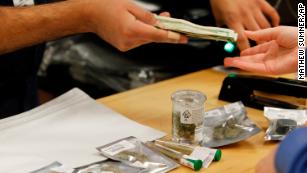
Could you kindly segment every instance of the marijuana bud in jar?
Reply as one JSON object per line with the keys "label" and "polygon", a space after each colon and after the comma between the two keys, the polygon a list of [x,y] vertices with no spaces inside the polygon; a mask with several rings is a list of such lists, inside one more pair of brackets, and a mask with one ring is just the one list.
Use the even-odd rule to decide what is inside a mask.
{"label": "marijuana bud in jar", "polygon": [[204,103],[206,100],[206,96],[202,93],[198,91],[190,90],[181,90],[172,94],[173,109],[172,116],[172,130],[173,140],[177,142],[189,143],[193,144],[197,144],[201,142],[203,138],[203,125]]}

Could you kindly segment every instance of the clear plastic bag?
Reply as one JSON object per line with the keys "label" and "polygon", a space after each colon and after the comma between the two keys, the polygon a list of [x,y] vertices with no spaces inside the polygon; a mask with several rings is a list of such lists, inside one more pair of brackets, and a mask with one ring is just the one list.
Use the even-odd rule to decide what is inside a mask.
{"label": "clear plastic bag", "polygon": [[53,66],[64,65],[69,67],[69,72],[73,79],[80,82],[97,86],[101,89],[109,88],[117,92],[119,92],[153,83],[174,76],[171,72],[164,71],[164,67],[155,65],[140,63],[131,58],[128,58],[126,54],[121,53],[103,42],[95,42],[91,40],[91,37],[88,38],[87,35],[78,36],[66,38],[58,41],[49,43],[45,52],[44,58],[38,74],[41,76],[47,76],[49,66]]}
{"label": "clear plastic bag", "polygon": [[58,162],[55,162],[40,169],[32,172],[30,173],[142,173],[143,170],[141,168],[137,168],[129,166],[123,163],[109,160],[98,162],[97,162],[83,166],[74,169],[70,168],[67,168],[63,165]]}
{"label": "clear plastic bag", "polygon": [[142,169],[129,166],[120,162],[117,162],[108,160],[99,163],[95,163],[77,168],[75,170],[73,173],[139,173],[143,170]]}
{"label": "clear plastic bag", "polygon": [[222,146],[238,142],[246,139],[260,132],[261,130],[258,126],[247,117],[247,113],[244,106],[242,102],[236,102],[231,104],[230,104],[214,109],[205,112],[204,121],[204,138],[202,144],[207,147],[215,147]]}
{"label": "clear plastic bag", "polygon": [[151,173],[149,172],[161,173],[166,172],[178,167],[178,164],[165,156],[150,149],[144,144],[134,137],[129,137],[114,142],[104,146],[97,148],[102,155],[113,160],[119,161],[130,166],[138,168],[143,168],[142,173]]}
{"label": "clear plastic bag", "polygon": [[58,162],[55,162],[51,163],[51,164],[37,170],[30,172],[31,173],[49,173],[53,172],[52,169],[55,168],[62,166],[62,164]]}
{"label": "clear plastic bag", "polygon": [[283,140],[288,133],[300,126],[303,126],[306,122],[307,118],[306,114],[307,110],[287,109],[276,108],[270,107],[265,107],[264,110],[264,116],[268,119],[269,123],[269,126],[264,137],[266,141],[275,140]]}

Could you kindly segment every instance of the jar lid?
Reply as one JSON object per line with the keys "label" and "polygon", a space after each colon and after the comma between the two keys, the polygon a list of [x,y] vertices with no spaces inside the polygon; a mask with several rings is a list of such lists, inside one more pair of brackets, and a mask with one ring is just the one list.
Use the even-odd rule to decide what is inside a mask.
{"label": "jar lid", "polygon": [[207,98],[206,97],[202,92],[194,90],[179,90],[175,92],[171,95],[171,97],[172,101],[186,106],[192,106],[203,105]]}

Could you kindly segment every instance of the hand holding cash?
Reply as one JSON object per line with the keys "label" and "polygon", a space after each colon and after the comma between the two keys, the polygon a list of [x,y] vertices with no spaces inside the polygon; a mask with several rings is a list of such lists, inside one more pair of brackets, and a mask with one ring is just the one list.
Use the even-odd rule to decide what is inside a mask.
{"label": "hand holding cash", "polygon": [[232,30],[224,28],[215,27],[203,26],[195,24],[185,20],[172,18],[163,16],[159,16],[155,16],[159,23],[156,27],[176,32],[181,33],[189,37],[205,39],[212,40],[222,41],[231,42],[235,42],[237,39],[238,35]]}

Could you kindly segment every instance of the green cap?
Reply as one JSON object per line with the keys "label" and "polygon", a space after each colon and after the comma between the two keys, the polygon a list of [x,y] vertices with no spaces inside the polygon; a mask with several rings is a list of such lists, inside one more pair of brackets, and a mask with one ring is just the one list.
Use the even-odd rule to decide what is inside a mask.
{"label": "green cap", "polygon": [[227,76],[233,78],[238,76],[237,75],[237,74],[232,73]]}
{"label": "green cap", "polygon": [[203,162],[202,160],[198,160],[186,159],[189,161],[192,163],[193,163],[194,167],[194,170],[197,171],[198,171],[202,168]]}
{"label": "green cap", "polygon": [[222,155],[222,151],[219,149],[217,149],[215,153],[214,160],[215,161],[219,161],[221,159]]}

